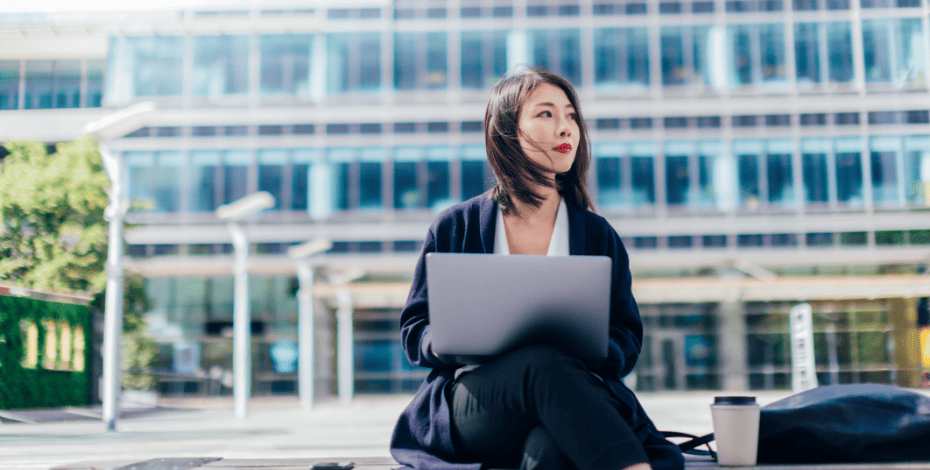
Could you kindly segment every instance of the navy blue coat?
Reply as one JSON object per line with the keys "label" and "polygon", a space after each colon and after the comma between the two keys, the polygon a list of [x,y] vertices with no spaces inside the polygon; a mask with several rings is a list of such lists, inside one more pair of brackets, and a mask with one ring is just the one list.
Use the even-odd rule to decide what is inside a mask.
{"label": "navy blue coat", "polygon": [[[428,307],[428,290],[424,256],[428,252],[493,253],[494,247],[497,204],[485,193],[446,210],[437,218],[428,231],[420,258],[416,266],[409,296],[400,318],[402,343],[406,355],[411,364],[432,369],[396,425],[391,444],[392,455],[400,463],[418,470],[479,470],[480,463],[463,461],[454,447],[451,433],[450,390],[457,366],[445,364],[432,354]],[[613,259],[609,344],[608,360],[592,371],[602,378],[621,404],[620,412],[641,442],[655,470],[684,469],[684,459],[677,446],[666,440],[649,419],[632,392],[620,380],[633,369],[641,350],[643,329],[637,306],[632,294],[628,255],[617,233],[602,216],[568,205],[570,255],[606,255]]]}

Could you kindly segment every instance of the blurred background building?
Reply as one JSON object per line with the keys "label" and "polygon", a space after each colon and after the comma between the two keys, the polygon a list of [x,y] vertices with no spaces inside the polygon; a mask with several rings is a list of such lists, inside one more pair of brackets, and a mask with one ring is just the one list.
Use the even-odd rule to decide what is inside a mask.
{"label": "blurred background building", "polygon": [[155,305],[147,319],[161,348],[161,393],[229,393],[233,289],[231,238],[213,210],[259,189],[275,195],[277,205],[244,225],[254,245],[250,266],[255,393],[294,393],[293,343],[297,336],[297,280],[286,247],[320,236],[334,241],[332,250],[317,257],[317,371],[320,394],[335,390],[335,294],[342,272],[363,270],[365,276],[348,284],[354,308],[355,389],[359,392],[410,392],[428,372],[410,367],[400,348],[398,320],[423,236],[438,211],[487,190],[495,180],[486,159],[481,124],[490,87],[506,71],[521,63],[541,67],[568,78],[578,89],[592,139],[594,160],[588,180],[597,208],[622,236],[630,253],[636,294],[646,328],[643,352],[631,382],[640,390],[790,388],[789,309],[802,301],[812,304],[819,383],[877,382],[919,384],[918,314],[930,292],[930,125],[928,0],[746,0],[732,1],[484,0],[270,1],[219,1],[175,11],[22,13],[0,14],[0,140],[36,139],[51,144],[80,137],[83,124],[136,101],[155,100],[161,112],[158,122],[111,144],[123,157],[133,204],[127,236],[130,269],[143,273]]}

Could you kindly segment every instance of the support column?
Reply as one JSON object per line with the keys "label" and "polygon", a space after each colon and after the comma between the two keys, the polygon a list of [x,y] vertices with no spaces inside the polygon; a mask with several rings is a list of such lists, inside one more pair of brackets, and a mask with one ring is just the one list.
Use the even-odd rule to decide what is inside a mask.
{"label": "support column", "polygon": [[921,387],[921,365],[922,357],[920,349],[919,332],[917,328],[917,302],[915,298],[907,299],[890,299],[889,321],[893,328],[892,333],[894,344],[894,361],[897,372],[897,379],[896,384],[903,387]]}
{"label": "support column", "polygon": [[722,378],[722,389],[728,391],[744,391],[749,389],[749,383],[747,369],[747,353],[745,317],[745,307],[743,302],[737,299],[727,299],[719,304],[718,347],[718,369]]}

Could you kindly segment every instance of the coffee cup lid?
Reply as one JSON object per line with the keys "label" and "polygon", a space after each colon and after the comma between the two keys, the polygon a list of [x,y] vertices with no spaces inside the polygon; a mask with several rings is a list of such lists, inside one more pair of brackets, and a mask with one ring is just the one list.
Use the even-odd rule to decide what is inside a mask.
{"label": "coffee cup lid", "polygon": [[752,396],[716,396],[714,403],[716,405],[739,405],[756,404],[756,397]]}

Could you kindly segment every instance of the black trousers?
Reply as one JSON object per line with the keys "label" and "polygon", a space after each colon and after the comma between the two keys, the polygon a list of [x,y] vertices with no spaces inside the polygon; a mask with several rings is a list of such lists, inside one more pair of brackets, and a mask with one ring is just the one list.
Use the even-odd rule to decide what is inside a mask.
{"label": "black trousers", "polygon": [[618,402],[600,381],[589,372],[582,361],[568,356],[551,346],[533,345],[515,351],[488,362],[456,379],[452,391],[452,425],[455,444],[466,456],[491,467],[545,470],[551,469],[614,470],[648,460],[642,445],[618,411]]}

